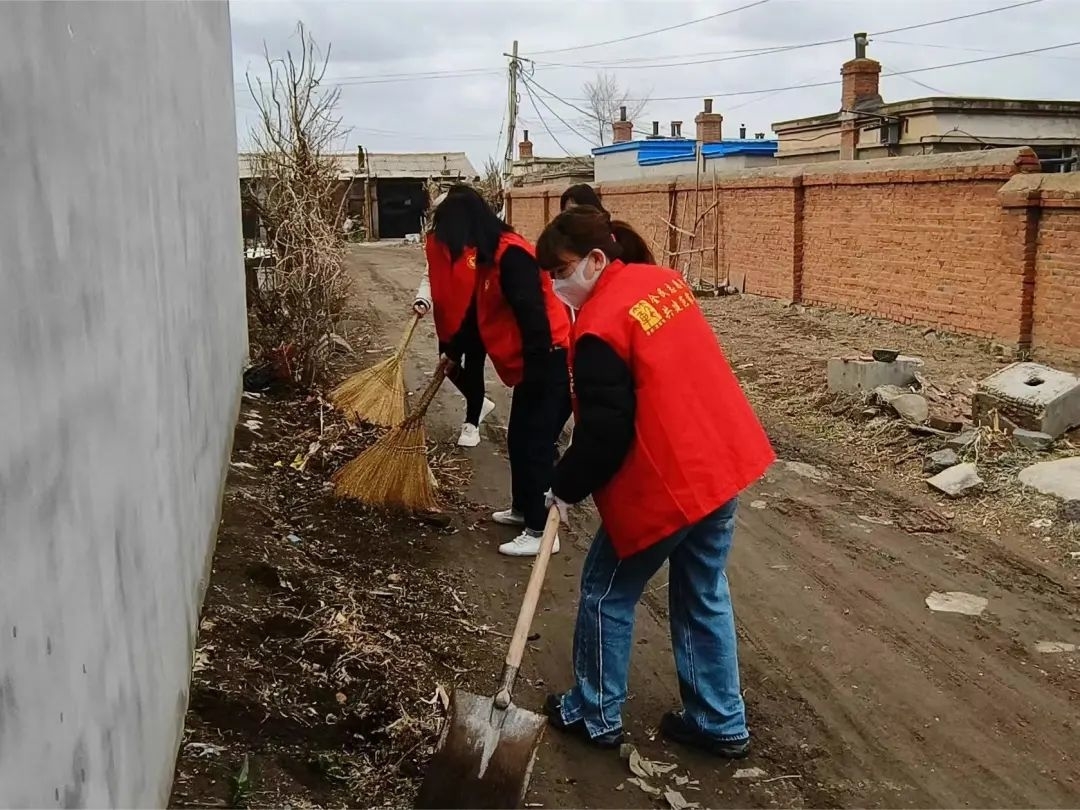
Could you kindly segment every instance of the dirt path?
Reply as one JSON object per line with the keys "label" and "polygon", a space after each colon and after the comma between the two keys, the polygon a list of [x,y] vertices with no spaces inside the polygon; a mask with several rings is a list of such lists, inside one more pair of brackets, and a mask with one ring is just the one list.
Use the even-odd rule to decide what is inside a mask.
{"label": "dirt path", "polygon": [[[989,538],[945,532],[915,534],[933,520],[932,503],[911,501],[853,473],[842,456],[807,458],[796,437],[784,435],[783,425],[768,426],[784,458],[742,501],[731,576],[740,629],[744,683],[756,745],[756,756],[745,765],[765,772],[753,778],[733,778],[735,768],[667,747],[653,732],[661,713],[678,703],[666,625],[666,582],[658,576],[639,615],[629,703],[624,714],[631,740],[647,758],[677,763],[702,789],[683,793],[704,806],[1004,806],[1064,807],[1080,805],[1080,658],[1074,653],[1037,653],[1037,641],[1080,643],[1080,599],[1060,577],[1013,556]],[[475,469],[467,497],[480,504],[466,522],[472,527],[445,542],[432,563],[473,572],[475,590],[470,595],[493,626],[510,628],[528,566],[499,556],[495,546],[508,534],[482,520],[490,507],[504,505],[508,476],[499,427],[507,415],[506,391],[492,383],[498,408],[484,444],[469,453]],[[536,708],[545,692],[567,686],[578,573],[595,516],[585,512],[553,564],[524,673],[531,685],[519,692],[519,702]],[[549,732],[542,749],[530,801],[548,807],[652,807],[656,800],[626,782],[625,763]],[[423,263],[419,250],[373,245],[355,249],[356,281],[378,315],[387,343],[400,334]],[[932,592],[964,591],[989,600],[979,617],[929,611],[924,600]],[[428,319],[415,341],[408,378],[415,390],[434,361],[434,339]],[[457,395],[444,390],[431,417],[432,431],[451,437],[462,415]],[[496,651],[489,672],[493,679],[499,666]]]}

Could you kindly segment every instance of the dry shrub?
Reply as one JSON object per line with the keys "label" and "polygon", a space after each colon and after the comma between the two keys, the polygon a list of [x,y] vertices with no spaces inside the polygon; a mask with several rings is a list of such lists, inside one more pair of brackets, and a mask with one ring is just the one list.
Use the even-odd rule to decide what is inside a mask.
{"label": "dry shrub", "polygon": [[484,171],[477,189],[492,210],[498,213],[502,211],[504,203],[504,191],[502,167],[492,156],[485,161]]}
{"label": "dry shrub", "polygon": [[306,387],[325,381],[328,357],[337,345],[345,344],[335,330],[347,303],[348,283],[344,269],[343,200],[338,166],[333,154],[335,144],[346,134],[335,112],[341,90],[322,86],[330,52],[323,56],[301,23],[296,30],[301,46],[297,56],[287,50],[285,58],[273,58],[266,52],[267,78],[248,79],[249,88],[260,112],[259,121],[252,130],[254,183],[252,193],[272,256],[260,276],[252,307],[251,345],[261,360],[275,361],[294,382]]}

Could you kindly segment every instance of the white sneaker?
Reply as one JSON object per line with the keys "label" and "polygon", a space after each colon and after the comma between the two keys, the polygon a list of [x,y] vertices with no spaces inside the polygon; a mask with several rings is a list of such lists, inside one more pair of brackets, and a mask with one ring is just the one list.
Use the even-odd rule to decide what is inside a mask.
{"label": "white sneaker", "polygon": [[[538,554],[541,542],[541,536],[531,534],[526,530],[513,540],[499,546],[498,550],[500,554],[518,557],[532,557]],[[552,553],[558,553],[560,549],[560,543],[557,535],[552,548]]]}
{"label": "white sneaker", "polygon": [[502,525],[518,527],[522,527],[526,524],[523,515],[513,508],[493,513],[492,520],[496,523]]}
{"label": "white sneaker", "polygon": [[479,446],[481,439],[478,427],[465,422],[462,426],[457,445],[461,447],[465,447],[469,448]]}
{"label": "white sneaker", "polygon": [[495,403],[491,400],[485,397],[479,417],[478,423],[482,424],[486,417],[490,415],[495,408]]}

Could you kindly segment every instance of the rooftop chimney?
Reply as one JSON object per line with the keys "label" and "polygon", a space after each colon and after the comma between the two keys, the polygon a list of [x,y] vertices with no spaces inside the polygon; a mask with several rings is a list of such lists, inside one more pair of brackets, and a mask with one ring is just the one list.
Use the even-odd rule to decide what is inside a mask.
{"label": "rooftop chimney", "polygon": [[357,150],[357,169],[358,173],[364,172],[365,164],[365,155],[364,148],[358,145]]}
{"label": "rooftop chimney", "polygon": [[741,123],[739,130],[739,139],[746,139],[746,125]]}
{"label": "rooftop chimney", "polygon": [[[882,103],[879,89],[880,63],[866,56],[868,38],[866,33],[861,32],[854,35],[855,47],[855,58],[844,63],[841,70],[842,80],[842,94],[841,107],[842,113],[850,113],[857,109],[876,106]],[[855,159],[858,131],[854,116],[842,116],[840,159]]]}
{"label": "rooftop chimney", "polygon": [[676,138],[681,138],[682,136],[681,129],[682,121],[672,121],[670,127],[671,125],[671,137]]}
{"label": "rooftop chimney", "polygon": [[652,121],[652,133],[648,138],[656,139],[662,137],[660,134],[660,121]]}
{"label": "rooftop chimney", "polygon": [[620,106],[620,117],[618,121],[613,122],[613,143],[624,143],[633,140],[633,123],[627,120],[626,106]]}
{"label": "rooftop chimney", "polygon": [[519,144],[519,159],[524,160],[531,160],[533,157],[533,144],[529,139],[529,135],[528,130],[523,130],[523,139]]}
{"label": "rooftop chimney", "polygon": [[713,112],[712,98],[704,98],[703,112],[698,113],[695,117],[696,131],[696,140],[703,143],[712,142],[718,142],[722,140],[722,124],[723,118],[721,114]]}

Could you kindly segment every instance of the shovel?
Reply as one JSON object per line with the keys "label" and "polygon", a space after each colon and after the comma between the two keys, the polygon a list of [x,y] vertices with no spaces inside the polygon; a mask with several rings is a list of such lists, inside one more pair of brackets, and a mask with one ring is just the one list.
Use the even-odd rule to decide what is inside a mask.
{"label": "shovel", "polygon": [[483,697],[455,689],[451,698],[449,712],[415,805],[418,810],[435,810],[439,808],[519,808],[524,801],[546,720],[543,716],[513,705],[512,694],[559,525],[559,511],[553,506],[549,513],[538,553],[535,559],[497,690],[494,696]]}

